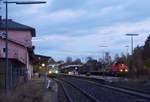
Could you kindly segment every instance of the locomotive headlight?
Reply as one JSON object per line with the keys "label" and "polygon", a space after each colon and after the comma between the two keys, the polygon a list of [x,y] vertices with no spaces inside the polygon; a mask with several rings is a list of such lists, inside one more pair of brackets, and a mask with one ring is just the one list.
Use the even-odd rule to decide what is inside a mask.
{"label": "locomotive headlight", "polygon": [[53,71],[49,71],[49,74],[53,73],[51,72]]}
{"label": "locomotive headlight", "polygon": [[125,69],[125,72],[128,72],[128,69]]}
{"label": "locomotive headlight", "polygon": [[57,75],[58,71],[58,70],[56,70],[55,72]]}
{"label": "locomotive headlight", "polygon": [[120,72],[123,72],[122,68],[121,70],[120,68]]}

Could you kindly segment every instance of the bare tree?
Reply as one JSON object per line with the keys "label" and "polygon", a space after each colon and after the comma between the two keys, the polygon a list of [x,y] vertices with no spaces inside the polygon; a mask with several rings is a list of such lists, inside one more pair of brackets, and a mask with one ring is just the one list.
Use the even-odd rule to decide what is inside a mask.
{"label": "bare tree", "polygon": [[105,56],[105,63],[107,66],[111,64],[112,63],[112,59],[108,51],[107,53],[106,51]]}
{"label": "bare tree", "polygon": [[82,64],[81,60],[82,59],[78,58],[73,62],[77,64]]}
{"label": "bare tree", "polygon": [[133,60],[133,70],[131,70],[135,72],[134,73],[138,76],[139,76],[143,73],[144,67],[142,57],[142,50],[143,48],[138,46],[134,49]]}
{"label": "bare tree", "polygon": [[72,57],[67,57],[66,59],[66,63],[72,63]]}

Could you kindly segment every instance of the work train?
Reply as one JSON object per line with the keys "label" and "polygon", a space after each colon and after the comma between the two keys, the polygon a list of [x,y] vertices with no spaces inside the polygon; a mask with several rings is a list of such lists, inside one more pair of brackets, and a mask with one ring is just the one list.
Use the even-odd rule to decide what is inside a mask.
{"label": "work train", "polygon": [[105,71],[105,74],[116,76],[121,75],[127,75],[129,70],[127,65],[123,63],[115,63],[114,65],[110,65]]}
{"label": "work train", "polygon": [[127,65],[123,63],[119,62],[116,63],[111,65],[110,65],[105,68],[100,67],[96,66],[99,67],[97,69],[99,70],[89,70],[91,71],[87,70],[88,68],[88,66],[86,66],[82,69],[81,70],[79,73],[83,74],[92,75],[102,75],[117,76],[122,76],[127,75],[129,70]]}
{"label": "work train", "polygon": [[55,64],[51,65],[52,64],[48,65],[48,77],[56,77],[59,72],[59,71],[58,68],[59,70],[58,65],[53,65]]}

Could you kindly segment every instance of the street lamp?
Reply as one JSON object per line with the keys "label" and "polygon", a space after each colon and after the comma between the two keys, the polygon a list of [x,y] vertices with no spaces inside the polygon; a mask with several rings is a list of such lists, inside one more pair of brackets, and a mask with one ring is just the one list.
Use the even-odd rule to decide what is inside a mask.
{"label": "street lamp", "polygon": [[131,61],[130,65],[131,65],[130,67],[132,70],[133,66],[133,49],[134,51],[133,44],[133,38],[134,36],[138,36],[140,34],[126,34],[126,36],[130,36],[131,38]]}
{"label": "street lamp", "polygon": [[24,4],[22,5],[27,4],[42,4],[47,2],[43,1],[6,1],[8,0],[4,1],[3,3],[5,3],[9,4],[7,3],[11,4],[9,3],[18,4]]}
{"label": "street lamp", "polygon": [[2,3],[4,3],[6,8],[5,8],[6,10],[5,14],[6,12],[5,18],[6,16],[5,21],[5,40],[6,38],[5,51],[6,49],[5,56],[6,61],[5,68],[6,68],[5,73],[5,87],[7,92],[8,86],[8,70],[9,72],[8,65],[8,4],[15,4],[19,5],[30,4],[42,4],[47,2],[43,1],[7,1],[7,0]]}
{"label": "street lamp", "polygon": [[43,62],[41,66],[44,67],[45,67],[45,64]]}
{"label": "street lamp", "polygon": [[138,36],[140,34],[126,34],[126,36],[130,36],[131,38],[131,55],[133,55],[133,49],[134,51],[133,46],[133,38],[134,36]]}

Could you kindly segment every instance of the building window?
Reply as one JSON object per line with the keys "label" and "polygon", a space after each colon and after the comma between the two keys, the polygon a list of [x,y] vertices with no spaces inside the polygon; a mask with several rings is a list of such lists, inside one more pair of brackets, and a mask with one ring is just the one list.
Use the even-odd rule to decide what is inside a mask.
{"label": "building window", "polygon": [[3,53],[5,53],[6,52],[6,48],[3,48]]}

